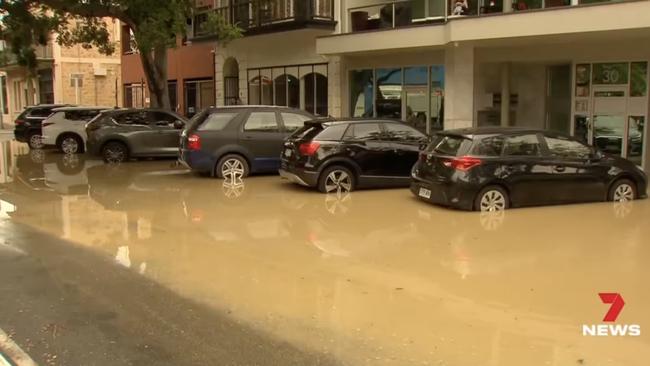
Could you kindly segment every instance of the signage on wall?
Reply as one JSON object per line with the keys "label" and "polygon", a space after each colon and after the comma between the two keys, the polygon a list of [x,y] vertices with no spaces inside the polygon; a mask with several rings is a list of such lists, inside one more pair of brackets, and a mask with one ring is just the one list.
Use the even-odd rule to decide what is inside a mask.
{"label": "signage on wall", "polygon": [[624,62],[622,63],[597,63],[593,64],[593,84],[609,85],[616,84],[628,84],[628,79],[629,63]]}

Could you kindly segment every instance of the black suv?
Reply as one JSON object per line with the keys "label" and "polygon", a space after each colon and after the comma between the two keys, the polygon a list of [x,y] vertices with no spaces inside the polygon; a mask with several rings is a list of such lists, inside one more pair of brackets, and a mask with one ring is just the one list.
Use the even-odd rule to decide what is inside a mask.
{"label": "black suv", "polygon": [[413,168],[411,190],[414,195],[429,202],[466,210],[489,211],[501,211],[510,207],[596,201],[629,201],[646,196],[647,177],[643,170],[632,162],[617,156],[603,154],[597,149],[572,138],[555,132],[532,129],[510,128],[472,128],[439,132],[426,150],[421,153],[419,161]]}
{"label": "black suv", "polygon": [[351,191],[360,187],[372,187],[409,186],[411,169],[418,158],[419,151],[427,146],[428,140],[426,135],[399,121],[378,119],[360,119],[358,120],[320,120],[307,122],[304,127],[292,134],[284,144],[280,174],[284,178],[305,186],[317,187],[322,192],[326,193]]}
{"label": "black suv", "polygon": [[86,125],[87,139],[87,150],[90,154],[100,156],[107,162],[112,162],[116,163],[125,161],[130,158],[145,157],[176,157],[178,152],[180,134],[186,123],[184,118],[170,111],[151,109],[116,109],[102,112]]}
{"label": "black suv", "polygon": [[284,139],[293,132],[303,127],[305,122],[315,117],[304,111],[285,107],[263,106],[232,106],[230,107],[210,108],[193,117],[181,138],[180,162],[195,171],[220,177],[243,178],[252,173],[270,173],[278,171]]}
{"label": "black suv", "polygon": [[53,109],[69,106],[65,104],[43,104],[39,105],[26,107],[24,111],[18,116],[14,122],[15,126],[14,131],[14,135],[17,141],[28,143],[29,147],[33,149],[38,149],[43,147],[42,138],[42,122],[52,114]]}

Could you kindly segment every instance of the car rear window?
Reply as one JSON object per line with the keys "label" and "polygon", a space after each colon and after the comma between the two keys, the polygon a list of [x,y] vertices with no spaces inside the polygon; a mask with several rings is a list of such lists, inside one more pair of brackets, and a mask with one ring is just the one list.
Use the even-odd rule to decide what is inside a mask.
{"label": "car rear window", "polygon": [[496,157],[501,156],[503,149],[504,144],[504,140],[503,136],[489,136],[481,139],[476,143],[472,149],[472,155],[481,156]]}
{"label": "car rear window", "polygon": [[200,131],[216,131],[223,130],[239,113],[213,113],[207,116],[206,116],[204,120],[198,125],[197,130]]}
{"label": "car rear window", "polygon": [[429,146],[428,151],[451,156],[457,156],[461,150],[462,151],[461,147],[471,142],[472,141],[461,136],[449,135],[441,135],[437,135]]}

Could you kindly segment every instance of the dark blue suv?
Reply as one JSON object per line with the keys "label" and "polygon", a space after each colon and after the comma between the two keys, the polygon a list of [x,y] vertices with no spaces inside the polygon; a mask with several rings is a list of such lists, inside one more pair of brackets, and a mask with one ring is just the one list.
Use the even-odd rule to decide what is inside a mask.
{"label": "dark blue suv", "polygon": [[253,173],[268,173],[277,172],[280,166],[280,160],[284,139],[292,133],[304,126],[304,122],[313,119],[314,116],[304,111],[286,107],[266,106],[230,106],[228,107],[210,108],[196,115],[189,123],[181,135],[180,148],[180,159],[181,163],[198,172],[222,178],[243,178]]}

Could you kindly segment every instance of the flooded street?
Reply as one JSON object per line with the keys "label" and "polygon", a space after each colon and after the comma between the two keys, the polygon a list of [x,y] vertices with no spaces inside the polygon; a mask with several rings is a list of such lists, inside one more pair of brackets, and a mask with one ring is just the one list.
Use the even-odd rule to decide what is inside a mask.
{"label": "flooded street", "polygon": [[[242,182],[228,182],[195,175],[168,160],[132,162],[116,166],[50,152],[31,152],[23,145],[6,140],[1,144],[3,162],[0,178],[0,229],[5,245],[28,256],[45,255],[50,240],[64,243],[73,261],[75,255],[103,258],[119,271],[126,269],[136,281],[150,281],[179,298],[202,306],[215,318],[203,318],[202,326],[218,328],[222,317],[324,362],[355,365],[647,365],[650,358],[650,220],[650,199],[623,204],[602,203],[520,209],[490,215],[449,210],[417,201],[407,189],[357,191],[345,196],[329,196],[288,183],[275,176],[254,176]],[[601,303],[598,292],[620,292],[626,302],[616,324],[640,324],[641,336],[583,336],[583,325],[600,325],[610,305]],[[118,297],[108,306],[115,313],[116,323],[123,315]],[[21,230],[37,233],[39,241],[30,240]],[[201,364],[200,359],[186,358],[187,364]],[[169,316],[178,316],[179,308],[169,308]],[[11,258],[8,250],[0,252],[0,258]],[[0,307],[0,327],[6,330],[2,312]],[[159,326],[164,329],[167,319],[163,313]],[[268,360],[259,364],[286,364]]]}

